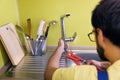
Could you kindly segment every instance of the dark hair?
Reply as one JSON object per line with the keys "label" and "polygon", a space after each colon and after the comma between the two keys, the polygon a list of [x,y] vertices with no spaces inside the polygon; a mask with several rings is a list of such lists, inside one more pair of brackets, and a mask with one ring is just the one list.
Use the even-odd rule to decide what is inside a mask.
{"label": "dark hair", "polygon": [[103,31],[103,35],[109,39],[112,43],[120,47],[120,0],[101,0],[100,2],[93,11],[92,16],[92,24],[94,28],[95,29],[99,28]]}

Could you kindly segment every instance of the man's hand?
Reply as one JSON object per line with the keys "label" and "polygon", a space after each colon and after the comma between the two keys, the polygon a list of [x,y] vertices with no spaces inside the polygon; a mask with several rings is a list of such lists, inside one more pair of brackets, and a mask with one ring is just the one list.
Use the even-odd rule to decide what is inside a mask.
{"label": "man's hand", "polygon": [[108,68],[111,64],[110,62],[106,61],[102,61],[102,62],[94,60],[88,60],[86,64],[89,65],[93,65],[101,67],[103,70]]}
{"label": "man's hand", "polygon": [[62,52],[64,52],[64,41],[61,39],[59,39],[58,46],[57,48],[61,48]]}

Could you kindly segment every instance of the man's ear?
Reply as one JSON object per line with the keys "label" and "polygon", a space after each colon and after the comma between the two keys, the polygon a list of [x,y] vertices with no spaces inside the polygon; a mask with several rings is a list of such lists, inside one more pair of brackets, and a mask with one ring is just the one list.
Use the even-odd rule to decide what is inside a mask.
{"label": "man's ear", "polygon": [[97,36],[98,40],[98,43],[103,47],[105,47],[105,38],[103,34],[103,31],[99,28],[97,28],[98,38]]}

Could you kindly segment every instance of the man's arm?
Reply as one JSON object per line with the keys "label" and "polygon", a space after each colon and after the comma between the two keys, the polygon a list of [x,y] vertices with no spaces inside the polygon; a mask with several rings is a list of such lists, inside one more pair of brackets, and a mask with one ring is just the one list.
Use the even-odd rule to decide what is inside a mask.
{"label": "man's arm", "polygon": [[56,69],[59,68],[59,61],[64,50],[64,44],[63,40],[59,40],[58,46],[56,50],[49,59],[48,62],[47,67],[45,73],[45,80],[52,80],[52,76]]}

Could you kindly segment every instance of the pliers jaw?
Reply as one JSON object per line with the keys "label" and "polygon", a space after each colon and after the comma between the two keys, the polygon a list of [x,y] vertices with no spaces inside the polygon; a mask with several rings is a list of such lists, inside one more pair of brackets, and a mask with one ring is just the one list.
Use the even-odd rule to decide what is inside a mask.
{"label": "pliers jaw", "polygon": [[72,60],[72,61],[77,65],[83,64],[87,61],[82,58],[76,55],[71,51],[69,52],[67,52],[66,55],[67,58]]}

